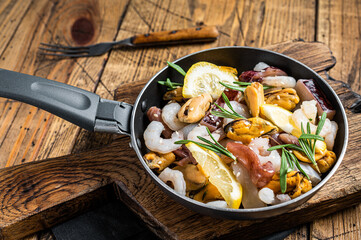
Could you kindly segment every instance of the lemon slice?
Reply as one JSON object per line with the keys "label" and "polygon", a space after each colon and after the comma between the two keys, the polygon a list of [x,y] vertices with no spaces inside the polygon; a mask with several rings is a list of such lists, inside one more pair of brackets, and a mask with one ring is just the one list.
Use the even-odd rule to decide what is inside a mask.
{"label": "lemon slice", "polygon": [[191,142],[186,144],[186,146],[190,151],[201,167],[206,176],[209,177],[209,182],[216,186],[218,190],[227,203],[231,208],[238,209],[240,206],[242,198],[242,187],[240,183],[236,179],[234,175],[225,163],[221,160],[219,156],[212,151],[201,147]]}
{"label": "lemon slice", "polygon": [[284,131],[298,137],[301,135],[301,131],[294,124],[292,118],[292,113],[289,111],[281,107],[271,104],[264,104],[260,107],[261,115],[264,116],[274,124]]}
{"label": "lemon slice", "polygon": [[190,98],[198,96],[204,93],[209,93],[215,101],[219,97],[220,97],[225,88],[224,86],[219,83],[220,81],[227,84],[231,84],[235,81],[237,81],[237,75],[236,77],[237,70],[233,68],[229,67],[223,67],[215,65],[211,63],[205,62],[199,62],[191,66],[186,75],[184,79],[184,84],[182,92],[184,98]]}

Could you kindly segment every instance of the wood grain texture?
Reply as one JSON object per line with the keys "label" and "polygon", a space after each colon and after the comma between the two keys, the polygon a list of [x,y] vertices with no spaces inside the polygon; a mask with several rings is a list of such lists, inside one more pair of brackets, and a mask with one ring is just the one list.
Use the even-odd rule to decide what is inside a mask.
{"label": "wood grain texture", "polygon": [[[135,154],[129,146],[129,138],[122,136],[109,145],[96,150],[7,168],[0,171],[0,181],[4,187],[0,190],[1,208],[0,220],[1,236],[5,239],[12,239],[50,226],[59,221],[59,212],[64,213],[74,214],[79,206],[86,206],[84,203],[96,190],[113,183],[117,186],[117,195],[134,211],[139,215],[158,236],[169,239],[210,239],[216,237],[227,239],[235,238],[241,236],[248,239],[256,238],[308,222],[361,201],[361,189],[358,163],[354,161],[353,155],[357,151],[349,151],[340,168],[329,182],[322,188],[318,194],[301,206],[290,212],[266,221],[236,221],[217,219],[195,213],[173,201],[162,192],[150,179],[141,165]],[[313,44],[302,42],[290,42],[282,45],[269,47],[269,49],[276,49],[281,52],[286,51],[291,55],[303,57],[304,63],[318,67],[323,66],[319,71],[330,68],[334,63],[331,53],[325,45],[318,43]],[[130,100],[134,100],[135,86],[131,92],[128,87],[120,86],[116,96],[126,96]],[[344,88],[341,82],[333,82],[335,89],[340,92],[340,96],[348,96],[349,90]],[[356,139],[360,131],[353,125],[351,137]],[[311,63],[315,59],[319,59],[321,63]],[[63,219],[70,216],[66,214],[62,214]],[[307,58],[306,54],[318,57]],[[137,85],[138,92],[143,85]],[[325,55],[320,57],[316,53]],[[350,117],[355,117],[350,113]]]}
{"label": "wood grain texture", "polygon": [[204,26],[202,27],[197,27],[177,30],[173,30],[157,32],[142,34],[135,35],[132,39],[132,43],[136,45],[144,45],[157,43],[160,45],[165,44],[172,44],[172,42],[182,41],[187,42],[213,41],[216,40],[219,35],[218,29],[214,26]]}
{"label": "wood grain texture", "polygon": [[[360,31],[361,20],[360,11],[360,2],[356,0],[340,1],[332,1],[320,0],[318,3],[317,35],[316,36],[317,40],[324,42],[331,48],[337,60],[337,63],[334,68],[330,70],[330,75],[334,78],[342,81],[350,85],[353,90],[357,93],[361,93],[360,86],[360,71],[361,55],[359,54],[361,46]],[[310,224],[310,239],[361,239],[361,224],[359,220],[361,213],[361,204],[354,207],[317,220]],[[358,143],[354,143],[353,147],[357,148]],[[355,119],[349,119],[351,124]],[[360,159],[355,154],[355,159]]]}
{"label": "wood grain texture", "polygon": [[[8,3],[1,4],[0,13],[0,18],[10,18],[8,24],[10,28],[4,23],[1,40],[4,44],[1,47],[0,67],[39,76],[70,84],[94,92],[99,83],[99,79],[107,56],[88,59],[64,59],[60,61],[55,59],[37,55],[37,48],[41,42],[76,44],[71,31],[73,24],[80,19],[86,19],[94,25],[94,31],[88,43],[94,43],[100,41],[110,41],[114,39],[118,31],[117,27],[126,5],[125,1],[109,1],[105,2],[79,0],[75,1],[12,1]],[[1,99],[0,104],[0,149],[2,153],[0,157],[0,167],[7,167],[48,157],[58,156],[71,153],[78,134],[79,128],[63,120],[53,116],[48,113],[31,106],[17,102]],[[25,11],[17,11],[24,8],[17,5],[24,5]]]}
{"label": "wood grain texture", "polygon": [[361,65],[361,11],[361,2],[356,0],[338,1],[334,1],[320,0],[318,10],[318,27],[317,40],[326,43],[332,50],[338,62],[334,69],[329,72],[334,78],[345,82],[349,84],[356,93],[361,93],[360,79]]}
{"label": "wood grain texture", "polygon": [[[360,20],[359,12],[360,4],[358,0],[336,1],[304,1],[300,0],[290,1],[279,0],[263,1],[246,1],[224,0],[216,1],[200,0],[196,1],[166,0],[162,1],[144,0],[103,1],[91,0],[58,1],[54,0],[0,0],[0,67],[66,82],[96,92],[105,98],[112,99],[114,90],[122,83],[134,83],[141,79],[148,79],[165,65],[166,60],[173,60],[179,57],[199,50],[217,46],[242,45],[261,47],[274,43],[295,39],[314,40],[325,42],[337,57],[338,63],[331,71],[331,76],[342,81],[347,82],[360,94],[360,54],[358,54],[360,46],[359,30]],[[112,135],[88,133],[48,113],[24,104],[0,98],[0,168],[91,149],[108,144],[112,139]],[[201,45],[193,45],[121,51],[117,50],[103,56],[92,59],[62,60],[42,57],[37,55],[37,48],[40,42],[58,43],[71,45],[93,43],[103,41],[120,40],[136,34],[142,34],[154,31],[177,29],[203,25],[217,25],[221,34],[217,42]],[[357,207],[352,211],[340,212],[321,224],[311,225],[312,232],[322,232],[323,224],[342,225],[341,219],[350,219],[355,226],[352,232],[360,232],[361,223],[351,220],[358,216],[361,208]],[[86,32],[86,41],[75,41],[72,32],[74,23],[83,17],[94,24],[93,34]],[[342,228],[334,228],[341,231],[334,231],[336,239],[345,239]],[[332,236],[325,232],[324,236],[315,234],[315,238],[325,239]],[[350,91],[345,99],[349,107],[352,103],[346,99],[353,97]],[[359,147],[356,141],[351,147]],[[357,153],[351,156],[358,160]],[[339,93],[347,93],[339,89]]]}

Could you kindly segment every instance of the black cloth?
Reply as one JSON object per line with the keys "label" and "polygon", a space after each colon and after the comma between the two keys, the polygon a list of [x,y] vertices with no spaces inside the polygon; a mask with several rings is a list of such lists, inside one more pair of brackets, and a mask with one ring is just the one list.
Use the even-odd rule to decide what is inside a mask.
{"label": "black cloth", "polygon": [[[159,240],[159,238],[148,229],[143,222],[120,201],[114,201],[86,213],[66,222],[51,228],[56,240],[134,240]],[[294,231],[294,229],[288,230],[270,235],[258,240],[282,240]]]}

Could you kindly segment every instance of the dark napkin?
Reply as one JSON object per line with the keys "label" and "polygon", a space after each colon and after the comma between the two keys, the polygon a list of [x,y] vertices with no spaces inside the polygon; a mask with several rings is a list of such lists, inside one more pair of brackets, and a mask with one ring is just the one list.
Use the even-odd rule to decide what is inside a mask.
{"label": "dark napkin", "polygon": [[[120,201],[113,201],[66,222],[52,228],[52,232],[57,240],[114,240],[112,239],[121,240],[159,240],[159,238],[151,232],[139,218]],[[282,240],[294,231],[294,229],[288,230],[270,235],[258,240]]]}
{"label": "dark napkin", "polygon": [[112,239],[121,240],[129,239],[134,240],[141,240],[145,239],[154,240],[160,239],[154,235],[137,216],[120,201],[113,201],[68,221],[52,228],[52,232],[57,240],[114,240]]}

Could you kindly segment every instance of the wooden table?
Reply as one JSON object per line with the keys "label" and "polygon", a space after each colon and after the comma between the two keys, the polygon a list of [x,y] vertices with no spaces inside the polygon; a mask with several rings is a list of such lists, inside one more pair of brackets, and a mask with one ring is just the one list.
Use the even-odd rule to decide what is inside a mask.
{"label": "wooden table", "polygon": [[[361,3],[355,0],[277,1],[242,1],[226,0],[210,1],[205,0],[193,1],[172,0],[159,1],[130,0],[126,1],[110,0],[102,1],[92,0],[35,0],[0,0],[0,67],[63,82],[95,92],[104,98],[113,99],[115,89],[121,84],[134,82],[140,79],[148,79],[165,66],[165,60],[171,61],[181,56],[210,47],[240,45],[259,47],[291,40],[318,41],[326,44],[332,51],[338,63],[329,71],[332,77],[349,84],[355,92],[360,93],[361,45],[361,18],[360,13]],[[113,137],[106,134],[95,134],[87,132],[65,121],[37,108],[11,100],[0,99],[0,167],[3,168],[44,159],[90,150],[110,143]],[[123,39],[135,34],[191,27],[201,25],[217,25],[221,34],[218,40],[214,43],[158,48],[146,48],[124,51],[114,50],[100,57],[61,60],[43,57],[37,54],[40,42],[48,42],[72,45],[85,44]],[[359,239],[361,235],[361,205],[350,208],[301,226],[288,239]],[[52,239],[50,231],[26,239]]]}

